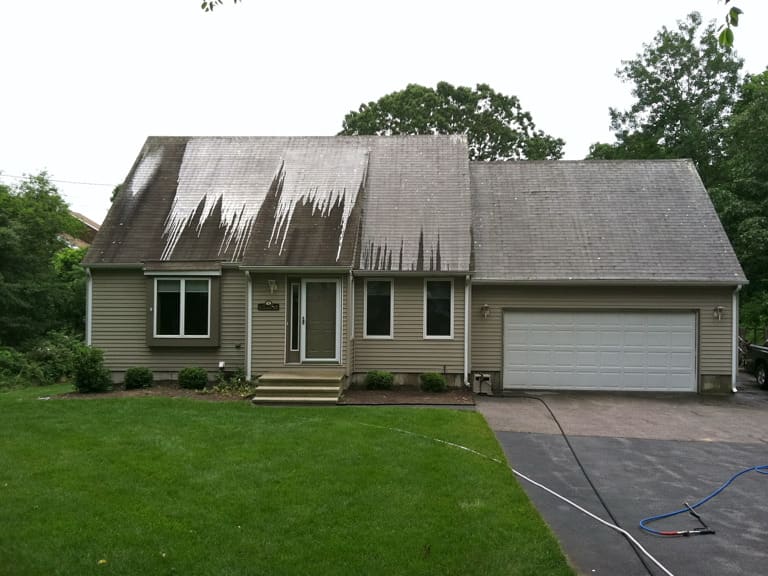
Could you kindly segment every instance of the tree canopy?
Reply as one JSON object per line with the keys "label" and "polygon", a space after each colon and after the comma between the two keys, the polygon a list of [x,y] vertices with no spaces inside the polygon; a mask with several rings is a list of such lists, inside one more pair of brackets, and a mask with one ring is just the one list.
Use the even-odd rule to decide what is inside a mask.
{"label": "tree canopy", "polygon": [[84,288],[84,274],[79,264],[83,251],[66,252],[67,247],[61,236],[64,232],[76,236],[83,225],[71,215],[67,205],[44,172],[27,178],[14,187],[0,184],[0,303],[0,345],[16,346],[55,328],[67,328],[82,331],[85,295]]}
{"label": "tree canopy", "polygon": [[690,158],[694,160],[705,184],[711,185],[723,180],[724,136],[730,114],[738,92],[743,61],[732,52],[719,48],[714,21],[702,27],[701,16],[695,12],[679,23],[676,30],[662,28],[634,59],[623,61],[616,75],[622,80],[633,85],[632,93],[636,100],[628,110],[610,109],[611,125],[616,141],[611,144],[593,144],[589,158]]}
{"label": "tree canopy", "polygon": [[478,84],[475,89],[461,86],[456,87],[446,82],[440,82],[435,89],[411,83],[405,89],[381,97],[378,101],[360,105],[359,110],[349,112],[345,117],[340,135],[450,134],[463,134],[467,136],[470,158],[474,160],[555,159],[562,158],[564,141],[537,130],[530,114],[522,109],[518,98],[498,93],[486,84]]}

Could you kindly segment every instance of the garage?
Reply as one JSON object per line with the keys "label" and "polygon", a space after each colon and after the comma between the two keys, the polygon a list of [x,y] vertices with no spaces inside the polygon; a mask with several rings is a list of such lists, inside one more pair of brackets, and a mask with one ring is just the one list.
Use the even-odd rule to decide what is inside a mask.
{"label": "garage", "polygon": [[544,389],[696,392],[696,313],[690,311],[542,310],[515,310],[503,312],[503,385],[505,389]]}

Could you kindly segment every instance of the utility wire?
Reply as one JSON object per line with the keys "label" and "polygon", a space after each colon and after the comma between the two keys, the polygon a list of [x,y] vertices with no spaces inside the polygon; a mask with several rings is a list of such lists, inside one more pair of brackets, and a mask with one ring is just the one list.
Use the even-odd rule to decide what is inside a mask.
{"label": "utility wire", "polygon": [[[57,179],[51,178],[46,179],[51,182],[58,183],[81,185],[97,186],[108,187],[114,187],[116,184],[97,183],[93,182],[75,181]],[[25,179],[32,175],[17,175],[0,172],[0,178],[4,178]]]}

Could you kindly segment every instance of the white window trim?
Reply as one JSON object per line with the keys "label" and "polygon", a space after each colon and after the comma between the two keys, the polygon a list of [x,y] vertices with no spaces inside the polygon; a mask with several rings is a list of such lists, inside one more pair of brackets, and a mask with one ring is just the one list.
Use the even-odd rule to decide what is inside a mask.
{"label": "white window trim", "polygon": [[[453,278],[425,278],[423,286],[423,338],[433,340],[452,340],[454,337],[454,318],[455,314],[454,307],[455,302],[454,283]],[[427,284],[430,282],[450,282],[451,291],[450,292],[450,335],[429,335],[427,332]]]}
{"label": "white window trim", "polygon": [[[153,327],[153,337],[160,339],[207,339],[211,337],[211,282],[210,278],[205,278],[207,285],[207,330],[205,335],[184,335],[185,305],[185,287],[186,281],[185,277],[179,277],[159,276],[154,278]],[[179,307],[180,321],[180,334],[172,335],[164,334],[162,335],[157,333],[157,323],[158,281],[166,281],[165,280],[180,281],[180,303]],[[201,278],[195,276],[194,281],[199,281]]]}
{"label": "white window trim", "polygon": [[[369,339],[390,340],[394,339],[394,317],[395,313],[394,302],[394,280],[391,278],[377,278],[366,278],[364,283],[363,316],[363,335],[364,339]],[[367,332],[367,315],[368,303],[367,294],[369,281],[384,282],[388,282],[390,285],[390,326],[389,335],[369,335]]]}

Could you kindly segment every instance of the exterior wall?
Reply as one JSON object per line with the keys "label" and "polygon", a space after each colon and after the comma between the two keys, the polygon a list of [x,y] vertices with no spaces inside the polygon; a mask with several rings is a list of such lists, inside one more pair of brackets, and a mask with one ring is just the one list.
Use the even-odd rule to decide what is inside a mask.
{"label": "exterior wall", "polygon": [[[341,322],[342,329],[341,338],[340,363],[315,362],[302,364],[286,362],[286,332],[289,326],[290,311],[288,275],[282,274],[252,274],[253,307],[252,312],[252,377],[266,372],[280,370],[300,371],[307,370],[318,371],[324,367],[337,369],[346,366],[349,348],[348,325],[348,276],[325,274],[301,276],[305,278],[339,279],[341,287],[341,307],[342,311]],[[276,311],[258,311],[257,303],[269,300],[280,305],[280,309]],[[275,280],[278,288],[274,293],[270,293],[267,280]]]}
{"label": "exterior wall", "polygon": [[[668,309],[698,311],[698,344],[697,357],[700,391],[729,391],[732,366],[732,287],[591,287],[474,285],[472,297],[471,372],[502,373],[502,311],[506,309],[525,308],[590,309],[663,310]],[[723,306],[722,320],[714,320],[713,311],[716,306]],[[487,303],[491,309],[488,318],[483,319],[480,308]]]}
{"label": "exterior wall", "polygon": [[385,370],[398,374],[417,374],[425,372],[445,372],[449,374],[464,374],[464,308],[465,278],[461,276],[453,278],[453,339],[424,339],[424,277],[394,277],[394,337],[390,339],[370,339],[364,337],[364,293],[365,279],[361,277],[355,279],[354,349],[355,359],[353,373],[364,373],[373,370]]}
{"label": "exterior wall", "polygon": [[218,347],[173,347],[151,348],[147,345],[147,311],[150,305],[147,299],[147,283],[151,280],[140,269],[120,270],[92,269],[93,285],[92,346],[104,350],[106,366],[112,371],[114,380],[121,381],[125,370],[130,367],[139,366],[150,368],[158,378],[175,379],[177,372],[184,367],[199,366],[211,373],[218,372],[218,361],[224,361],[228,371],[244,367],[245,353],[245,292],[246,278],[240,270],[224,269],[221,277],[220,338]]}

